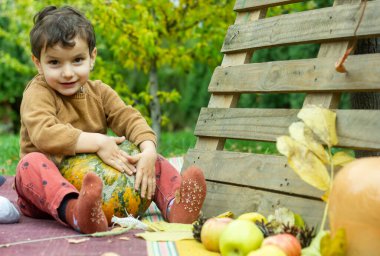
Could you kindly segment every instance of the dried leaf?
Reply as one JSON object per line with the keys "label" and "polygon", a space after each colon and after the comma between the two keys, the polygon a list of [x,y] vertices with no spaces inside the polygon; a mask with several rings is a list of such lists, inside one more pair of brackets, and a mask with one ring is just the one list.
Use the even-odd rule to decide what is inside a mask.
{"label": "dried leaf", "polygon": [[164,232],[149,232],[139,233],[134,236],[139,237],[140,237],[148,241],[175,241],[187,239],[194,239],[192,231],[166,231]]}
{"label": "dried leaf", "polygon": [[100,255],[102,256],[121,256],[117,253],[111,252],[106,252],[102,254]]}
{"label": "dried leaf", "polygon": [[119,237],[120,241],[121,240],[129,241],[131,239],[128,237]]}
{"label": "dried leaf", "polygon": [[69,243],[73,244],[77,244],[82,243],[86,241],[90,240],[90,239],[86,237],[87,238],[73,239],[74,238],[70,239],[66,239]]}
{"label": "dried leaf", "polygon": [[333,236],[332,238],[330,234],[326,234],[321,240],[320,245],[321,256],[342,256],[346,255],[347,244],[345,231],[343,228],[339,228],[341,229],[338,229],[334,237]]}
{"label": "dried leaf", "polygon": [[321,240],[327,233],[328,235],[328,231],[321,230],[317,235],[312,241],[309,247],[302,249],[302,256],[321,256],[320,250],[320,246]]}
{"label": "dried leaf", "polygon": [[223,218],[227,217],[230,218],[234,218],[234,213],[230,211],[229,211],[222,213],[216,216],[218,218]]}
{"label": "dried leaf", "polygon": [[322,195],[321,199],[325,202],[327,202],[330,194],[330,190],[328,190]]}
{"label": "dried leaf", "polygon": [[174,223],[170,223],[163,221],[152,222],[147,220],[143,220],[142,222],[149,227],[149,230],[154,231],[192,231],[192,224],[186,224]]}
{"label": "dried leaf", "polygon": [[325,143],[330,147],[338,144],[338,139],[336,131],[336,113],[328,109],[318,107],[313,105],[310,105],[302,109],[301,109],[297,116],[317,135],[319,139]]}
{"label": "dried leaf", "polygon": [[293,212],[287,208],[283,207],[276,209],[273,215],[269,215],[267,219],[271,223],[271,227],[274,229],[275,233],[279,233],[283,230],[283,226],[286,225],[293,226],[295,223],[295,217],[294,212]]}
{"label": "dried leaf", "polygon": [[277,139],[277,148],[280,153],[287,156],[289,165],[304,181],[318,189],[325,191],[329,189],[330,179],[328,172],[326,167],[316,155],[306,147],[292,138],[288,136],[282,136]]}
{"label": "dried leaf", "polygon": [[148,228],[148,226],[146,225],[141,221],[131,215],[129,216],[120,218],[116,216],[114,216],[111,218],[111,222],[125,228],[130,227],[133,229],[140,229],[147,230]]}
{"label": "dried leaf", "polygon": [[131,227],[126,228],[120,227],[116,227],[109,231],[99,232],[93,233],[88,235],[94,237],[99,237],[112,236],[119,235],[125,233],[130,230],[131,230]]}
{"label": "dried leaf", "polygon": [[297,141],[305,146],[315,154],[324,164],[328,164],[329,162],[329,158],[328,154],[323,146],[314,138],[314,134],[312,130],[302,122],[295,122],[290,125],[289,130],[290,136]]}
{"label": "dried leaf", "polygon": [[334,166],[343,166],[355,160],[356,159],[347,153],[343,151],[341,151],[336,153],[335,153],[332,158],[332,162]]}

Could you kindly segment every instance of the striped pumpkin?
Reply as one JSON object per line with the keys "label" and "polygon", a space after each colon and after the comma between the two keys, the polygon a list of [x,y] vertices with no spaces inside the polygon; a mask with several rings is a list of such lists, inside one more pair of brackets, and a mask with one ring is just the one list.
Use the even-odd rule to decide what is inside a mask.
{"label": "striped pumpkin", "polygon": [[[103,181],[103,188],[102,195],[103,203],[102,207],[109,223],[111,223],[112,216],[125,217],[132,214],[134,217],[141,216],[145,212],[150,205],[151,201],[141,197],[139,192],[134,189],[135,176],[130,176],[120,172],[104,163],[96,154],[78,154],[75,156],[66,158],[60,165],[60,171],[64,178],[68,180],[72,184],[79,190],[81,189],[82,181],[84,176],[91,171],[95,172]],[[118,146],[130,155],[134,155],[140,152],[135,145],[128,141],[126,141]]]}

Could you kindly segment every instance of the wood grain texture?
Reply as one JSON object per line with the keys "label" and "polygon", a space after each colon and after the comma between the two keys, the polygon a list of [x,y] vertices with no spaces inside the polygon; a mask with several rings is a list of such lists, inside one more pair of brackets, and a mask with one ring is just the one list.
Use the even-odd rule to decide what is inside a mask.
{"label": "wood grain texture", "polygon": [[[361,13],[360,4],[353,4],[349,5],[340,5],[332,7],[313,10],[267,18],[244,24],[236,24],[229,27],[225,39],[222,49],[223,53],[251,50],[268,47],[293,44],[318,43],[347,40],[353,38],[355,29]],[[369,1],[362,22],[357,32],[357,38],[372,37],[376,37],[380,36],[380,15],[377,14],[380,7],[380,1]]]}
{"label": "wood grain texture", "polygon": [[238,12],[242,12],[249,11],[257,9],[270,7],[274,6],[283,5],[300,2],[304,1],[302,0],[237,0],[234,7],[234,11]]}
{"label": "wood grain texture", "polygon": [[216,151],[197,150],[193,149],[188,151],[187,161],[186,165],[194,165],[199,166],[202,170],[206,170],[205,175],[206,180],[220,182],[229,183],[237,185],[248,186],[252,188],[296,195],[318,199],[322,196],[322,192],[309,185],[300,179],[298,175],[291,169],[287,165],[287,160],[284,156],[266,155],[224,151]]}
{"label": "wood grain texture", "polygon": [[274,213],[275,209],[282,207],[286,207],[296,213],[300,214],[309,226],[313,226],[320,225],[322,219],[323,211],[325,204],[321,201],[302,198],[291,196],[244,187],[224,184],[208,181],[207,186],[206,204],[203,206],[202,210],[207,217],[215,216],[226,211],[232,211],[237,216],[243,213],[248,212],[256,211],[266,216]]}
{"label": "wood grain texture", "polygon": [[213,93],[263,93],[316,92],[337,92],[370,91],[380,91],[380,54],[368,54],[362,55],[351,56],[346,60],[345,66],[349,73],[339,73],[335,71],[335,64],[338,58],[321,58],[302,60],[280,61],[272,62],[247,64],[222,68],[218,67],[214,72],[209,85],[209,91]]}
{"label": "wood grain texture", "polygon": [[[240,95],[236,94],[220,95],[212,94],[208,106],[211,107],[219,107],[223,108],[236,106]],[[231,54],[225,54],[221,65],[222,67],[227,66],[239,65],[242,64],[249,63],[253,53],[252,51],[248,51],[244,52]],[[225,139],[221,138],[214,139],[206,138],[198,138],[196,143],[195,148],[201,148],[213,150],[217,149],[219,150],[223,149],[225,143]],[[264,18],[266,14],[266,9],[262,9],[256,11],[244,13],[238,13],[237,18],[236,16],[235,24],[242,24]]]}
{"label": "wood grain texture", "polygon": [[[296,109],[240,109],[236,108],[228,109],[220,109],[202,108],[194,133],[197,136],[228,138],[264,141],[270,141],[274,142],[278,136],[287,135],[290,124],[298,120],[297,113],[300,111]],[[374,110],[336,110],[337,114],[337,133],[339,138],[339,142],[338,146],[355,149],[376,150],[380,150],[380,111]]]}

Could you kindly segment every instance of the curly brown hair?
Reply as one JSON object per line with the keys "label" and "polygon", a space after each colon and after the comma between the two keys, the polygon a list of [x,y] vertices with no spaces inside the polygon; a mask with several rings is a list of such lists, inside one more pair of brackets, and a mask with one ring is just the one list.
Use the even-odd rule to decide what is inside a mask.
{"label": "curly brown hair", "polygon": [[74,38],[78,36],[88,43],[90,54],[95,47],[96,43],[94,28],[90,22],[82,13],[70,6],[65,6],[58,8],[55,6],[47,6],[35,15],[33,20],[34,22],[34,26],[30,32],[30,41],[32,53],[36,58],[40,59],[41,51],[46,48],[51,47],[59,43],[64,47],[73,47],[75,44]]}

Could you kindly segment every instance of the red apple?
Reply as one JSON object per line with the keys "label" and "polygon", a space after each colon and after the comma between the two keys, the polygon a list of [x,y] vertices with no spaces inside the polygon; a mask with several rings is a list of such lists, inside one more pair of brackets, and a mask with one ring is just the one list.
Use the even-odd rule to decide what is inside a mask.
{"label": "red apple", "polygon": [[290,234],[279,234],[277,235],[271,236],[264,239],[262,246],[269,245],[274,245],[278,247],[283,251],[285,252],[287,256],[300,256],[302,248],[300,243],[296,237]]}
{"label": "red apple", "polygon": [[214,217],[207,220],[204,224],[201,231],[201,239],[202,243],[205,247],[208,250],[216,252],[219,252],[219,240],[222,233],[226,227],[226,226],[234,219],[225,217],[221,218]]}

